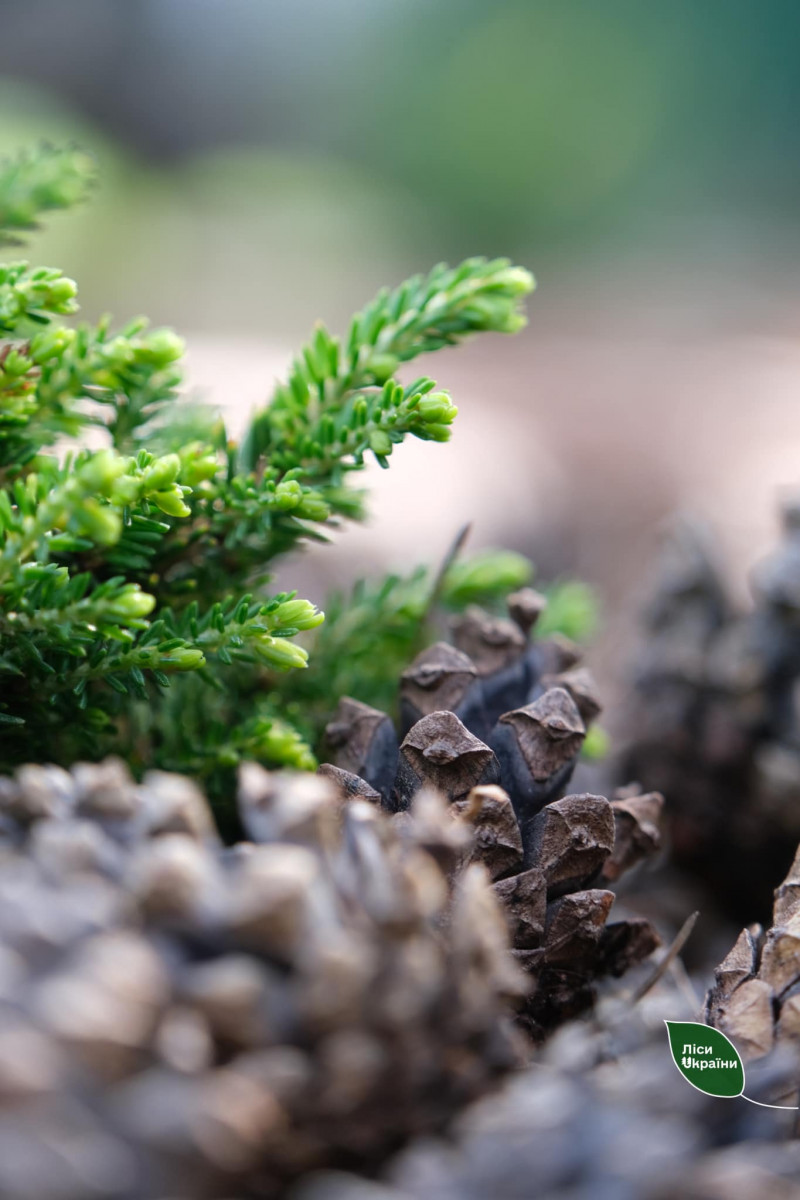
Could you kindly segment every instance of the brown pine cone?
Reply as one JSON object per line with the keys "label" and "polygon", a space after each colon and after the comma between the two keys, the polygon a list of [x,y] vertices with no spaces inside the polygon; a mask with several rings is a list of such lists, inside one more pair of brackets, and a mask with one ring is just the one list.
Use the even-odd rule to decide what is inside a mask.
{"label": "brown pine cone", "polygon": [[643,796],[609,803],[605,798],[588,794],[567,796],[546,805],[530,823],[524,857],[520,837],[517,863],[496,864],[498,843],[505,852],[512,842],[513,809],[507,795],[499,787],[476,788],[465,802],[454,805],[479,831],[471,855],[483,861],[494,881],[494,889],[505,910],[515,958],[532,980],[532,990],[520,1009],[522,1023],[537,1041],[562,1022],[590,1007],[595,999],[595,983],[607,974],[617,977],[649,956],[661,941],[652,926],[641,917],[607,921],[615,898],[608,886],[625,869],[658,845],[658,832],[651,819],[660,810],[660,796]]}
{"label": "brown pine cone", "polygon": [[527,634],[544,601],[528,590],[510,598],[509,608],[519,623],[493,618],[473,607],[454,623],[455,647],[441,642],[422,652],[403,674],[400,685],[401,742],[388,715],[345,697],[327,732],[335,760],[319,770],[337,783],[342,799],[354,796],[370,799],[401,818],[417,794],[430,789],[447,801],[454,816],[472,825],[477,835],[470,855],[485,864],[506,913],[515,956],[532,981],[531,993],[522,1007],[521,1020],[537,1041],[561,1022],[592,1005],[595,981],[607,974],[619,975],[648,956],[660,941],[651,925],[641,918],[606,923],[615,897],[607,885],[658,846],[659,795],[631,796],[611,802],[591,794],[563,796],[579,757],[587,726],[601,710],[590,674],[579,667],[577,650],[561,640],[528,644]]}
{"label": "brown pine cone", "polygon": [[254,842],[222,847],[203,796],[188,779],[155,772],[136,785],[120,761],[72,768],[26,766],[0,784],[0,1195],[5,1200],[152,1200],[156,1197],[267,1197],[281,1195],[288,1181],[311,1168],[334,1164],[369,1169],[413,1135],[437,1130],[516,1062],[520,1040],[509,1019],[507,1001],[524,991],[524,978],[510,959],[505,926],[485,869],[476,861],[450,879],[451,866],[469,853],[470,831],[429,794],[396,822],[362,799],[343,803],[335,786],[318,776],[271,775],[253,764],[242,770],[239,801],[243,824]]}
{"label": "brown pine cone", "polygon": [[800,1053],[800,848],[785,881],[775,890],[772,926],[765,932],[759,924],[742,930],[734,946],[715,972],[715,983],[706,998],[705,1019],[730,1037],[745,1060],[759,1059],[770,1053],[776,1045],[788,1044]]}

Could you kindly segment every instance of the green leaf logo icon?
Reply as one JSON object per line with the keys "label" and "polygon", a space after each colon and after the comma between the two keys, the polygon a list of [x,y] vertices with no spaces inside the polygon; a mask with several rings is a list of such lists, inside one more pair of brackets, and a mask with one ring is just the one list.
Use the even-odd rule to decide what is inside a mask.
{"label": "green leaf logo icon", "polygon": [[682,1074],[693,1087],[708,1095],[720,1097],[737,1097],[743,1094],[745,1083],[744,1069],[740,1055],[730,1040],[720,1031],[699,1022],[681,1022],[665,1021],[673,1060]]}

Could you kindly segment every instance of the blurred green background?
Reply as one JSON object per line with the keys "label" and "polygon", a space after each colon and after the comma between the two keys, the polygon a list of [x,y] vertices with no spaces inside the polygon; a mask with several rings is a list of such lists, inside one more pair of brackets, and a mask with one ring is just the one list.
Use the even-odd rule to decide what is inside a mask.
{"label": "blurred green background", "polygon": [[[599,656],[613,678],[633,621],[645,562],[654,558],[659,522],[678,506],[714,521],[737,577],[772,539],[777,492],[798,485],[800,334],[800,6],[792,0],[402,0],[0,0],[0,151],[38,139],[74,139],[97,154],[103,173],[94,202],[77,214],[55,216],[31,252],[77,276],[85,313],[146,314],[188,335],[191,385],[228,410],[234,425],[269,393],[271,382],[316,317],[338,329],[377,287],[439,261],[474,254],[507,254],[533,268],[539,281],[528,332],[511,342],[497,337],[437,358],[434,371],[462,408],[450,448],[414,445],[375,478],[374,524],[347,536],[345,557],[323,556],[324,571],[340,577],[438,556],[464,519],[475,519],[474,544],[502,542],[535,557],[546,575],[576,574],[599,586],[607,615]],[[324,581],[293,568],[291,582],[321,600]]]}
{"label": "blurred green background", "polygon": [[387,274],[474,252],[511,254],[535,265],[543,282],[560,282],[566,272],[678,260],[719,273],[787,268],[800,251],[795,215],[799,199],[800,8],[790,0],[602,0],[118,0],[6,0],[0,4],[0,140],[5,148],[39,135],[74,138],[98,152],[104,172],[99,200],[77,225],[62,222],[44,245],[81,278],[86,308],[145,309],[156,319],[218,332],[223,328],[293,334],[318,311],[339,319]]}

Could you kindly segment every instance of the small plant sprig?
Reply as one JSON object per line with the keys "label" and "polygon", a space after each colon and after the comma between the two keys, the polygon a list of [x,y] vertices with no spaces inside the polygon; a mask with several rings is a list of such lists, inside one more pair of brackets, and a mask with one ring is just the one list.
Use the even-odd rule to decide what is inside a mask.
{"label": "small plant sprig", "polygon": [[[372,455],[383,467],[406,436],[446,442],[457,410],[449,395],[425,376],[405,386],[394,378],[401,363],[481,331],[513,332],[525,324],[520,302],[534,285],[530,273],[501,260],[470,259],[454,269],[443,266],[380,295],[354,319],[344,344],[319,325],[270,403],[255,415],[240,446],[230,439],[223,424],[176,402],[182,382],[182,341],[135,319],[116,332],[107,318],[95,324],[68,324],[77,309],[77,286],[59,271],[14,261],[0,269],[0,770],[30,758],[65,762],[117,751],[135,766],[155,765],[204,775],[213,794],[215,778],[249,756],[273,765],[314,766],[312,750],[297,730],[312,731],[314,712],[335,706],[337,681],[324,671],[311,673],[303,701],[276,683],[281,674],[306,667],[308,651],[296,640],[324,620],[314,605],[290,592],[271,596],[265,589],[276,559],[309,540],[324,540],[332,525],[364,515],[364,496],[347,481]],[[95,179],[92,161],[75,150],[43,149],[0,164],[0,241],[15,243],[50,209],[67,207],[86,196]],[[394,584],[360,605],[351,644],[338,617],[333,639],[340,652],[366,662],[368,611],[376,622],[369,634],[382,653],[393,640],[389,596]],[[101,429],[106,445],[99,450],[81,448],[86,435]],[[391,679],[392,655],[371,665]],[[410,638],[407,630],[398,637],[395,659]]]}
{"label": "small plant sprig", "polygon": [[[508,550],[489,549],[465,557],[461,552],[462,534],[438,573],[421,566],[406,575],[390,574],[375,580],[360,579],[349,593],[335,592],[326,601],[326,620],[313,634],[309,670],[287,678],[281,688],[282,702],[313,747],[319,745],[330,714],[330,697],[348,695],[396,717],[399,676],[416,655],[439,637],[446,637],[447,618],[475,604],[497,615],[506,615],[506,596],[531,582],[534,566],[526,557]],[[596,618],[596,600],[590,588],[576,581],[567,580],[544,587],[547,604],[537,623],[537,635],[561,634],[575,641],[584,641],[592,632]],[[597,753],[601,753],[602,732],[595,726],[588,732]]]}
{"label": "small plant sprig", "polygon": [[505,550],[488,550],[464,559],[454,551],[438,574],[422,566],[405,575],[390,574],[376,580],[359,580],[349,593],[334,592],[327,600],[325,623],[315,632],[310,670],[285,682],[284,699],[292,703],[295,718],[313,742],[319,738],[329,714],[328,697],[347,695],[391,713],[395,708],[400,674],[422,648],[434,640],[442,617],[476,603],[490,609],[501,606],[507,594],[525,585],[532,576],[532,565],[524,556]]}

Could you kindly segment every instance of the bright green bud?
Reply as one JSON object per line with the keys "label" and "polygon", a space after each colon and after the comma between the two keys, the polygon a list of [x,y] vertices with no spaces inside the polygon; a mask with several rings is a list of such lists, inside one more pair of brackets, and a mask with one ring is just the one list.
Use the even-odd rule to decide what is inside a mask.
{"label": "bright green bud", "polygon": [[177,454],[169,454],[158,459],[145,471],[143,481],[148,490],[162,491],[170,487],[176,480],[181,468],[181,460]]}
{"label": "bright green bud", "polygon": [[122,530],[121,515],[112,508],[102,505],[94,499],[88,498],[80,503],[75,514],[75,523],[80,531],[101,545],[113,545],[118,541]]}
{"label": "bright green bud", "polygon": [[435,423],[425,425],[423,430],[417,433],[417,436],[421,436],[425,439],[440,442],[446,442],[450,439],[452,432],[450,425]]}
{"label": "bright green bud", "polygon": [[79,468],[78,475],[82,483],[89,488],[104,495],[110,492],[115,481],[128,469],[129,461],[117,455],[112,450],[102,450],[97,452]]}
{"label": "bright green bud", "polygon": [[91,380],[92,384],[96,387],[111,389],[115,389],[118,385],[118,378],[114,370],[98,368],[92,373]]}
{"label": "bright green bud", "polygon": [[202,651],[196,648],[188,647],[178,647],[159,657],[157,665],[161,668],[185,671],[197,669],[205,665],[205,658]]}
{"label": "bright green bud", "polygon": [[115,503],[121,505],[128,505],[134,503],[140,497],[140,481],[130,475],[124,475],[114,481],[108,497]]}
{"label": "bright green bud", "polygon": [[511,266],[499,272],[494,281],[497,285],[501,285],[506,293],[511,296],[520,296],[528,294],[536,288],[536,282],[532,273],[524,268],[516,266]]}
{"label": "bright green bud", "polygon": [[278,484],[276,490],[276,507],[281,511],[292,511],[303,501],[303,490],[300,484],[295,480],[288,480]]}
{"label": "bright green bud", "polygon": [[213,478],[216,474],[219,466],[216,456],[212,452],[204,453],[202,445],[198,443],[196,446],[189,447],[182,452],[181,463],[181,477],[183,482],[191,486]]}
{"label": "bright green bud", "polygon": [[475,327],[496,332],[513,333],[524,327],[526,319],[507,298],[500,295],[483,295],[471,297],[466,309]]}
{"label": "bright green bud", "polygon": [[107,365],[112,369],[117,370],[126,366],[134,361],[134,350],[128,337],[120,335],[103,344],[103,357]]}
{"label": "bright green bud", "polygon": [[139,586],[134,584],[124,588],[107,609],[109,615],[126,620],[133,620],[145,617],[152,611],[155,605],[155,598],[147,593],[142,592]]}
{"label": "bright green bud", "polygon": [[180,488],[174,486],[171,490],[158,492],[148,497],[162,512],[174,517],[187,517],[191,515],[191,510],[184,502]]}
{"label": "bright green bud", "polygon": [[48,296],[50,307],[59,308],[63,311],[68,312],[73,311],[73,303],[77,295],[77,283],[64,275],[49,285]]}
{"label": "bright green bud", "polygon": [[181,358],[185,351],[185,345],[182,339],[170,329],[158,329],[149,334],[145,339],[140,356],[146,360],[150,360],[155,366],[162,367]]}
{"label": "bright green bud", "polygon": [[522,313],[509,310],[502,318],[497,320],[492,327],[494,331],[509,334],[515,334],[527,326],[527,317]]}
{"label": "bright green bud", "polygon": [[313,495],[305,495],[302,502],[296,510],[299,517],[318,522],[324,522],[330,515],[330,508],[328,504],[320,498]]}
{"label": "bright green bud", "polygon": [[278,670],[286,670],[306,667],[308,656],[306,651],[289,640],[284,638],[276,638],[262,637],[256,642],[254,647],[261,658],[271,667]]}
{"label": "bright green bud", "polygon": [[304,599],[295,599],[282,603],[272,615],[277,624],[286,627],[292,627],[302,630],[308,630],[316,627],[324,621],[324,613],[318,611],[312,603]]}
{"label": "bright green bud", "polygon": [[271,763],[303,771],[312,771],[316,769],[317,762],[309,747],[302,740],[295,730],[279,721],[274,721],[262,737],[260,747],[259,756]]}
{"label": "bright green bud", "polygon": [[380,429],[376,429],[369,434],[369,444],[370,448],[376,455],[385,456],[391,454],[393,446],[391,440],[386,432]]}
{"label": "bright green bud", "polygon": [[32,366],[32,360],[15,349],[11,349],[6,355],[0,367],[0,369],[6,376],[16,377],[24,375],[28,369]]}
{"label": "bright green bud", "polygon": [[432,423],[448,424],[454,419],[458,412],[457,406],[453,405],[449,396],[446,392],[433,392],[421,398],[417,406],[417,410],[425,421]]}
{"label": "bright green bud", "polygon": [[61,327],[52,326],[40,331],[32,337],[29,344],[30,348],[29,352],[32,360],[38,363],[42,363],[54,356],[63,352],[70,343],[74,340],[75,332]]}
{"label": "bright green bud", "polygon": [[227,746],[217,749],[217,762],[220,767],[232,768],[237,766],[240,761],[240,756],[234,748]]}

